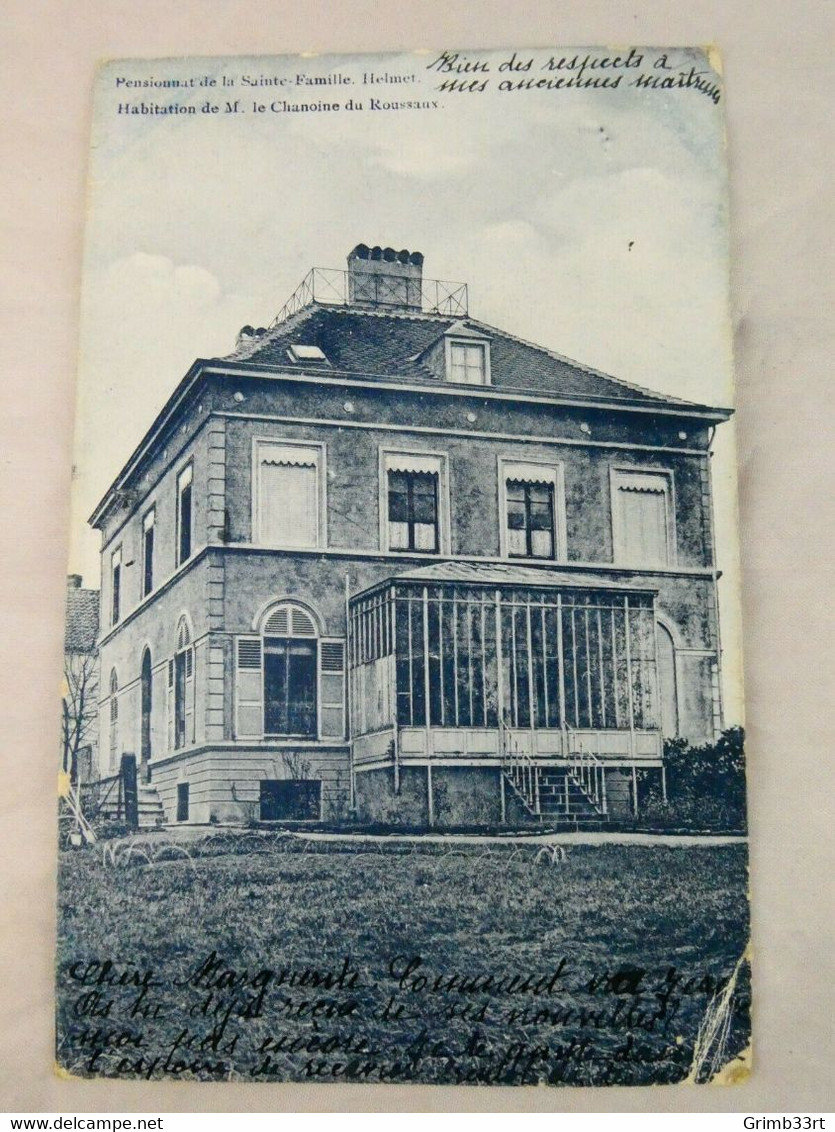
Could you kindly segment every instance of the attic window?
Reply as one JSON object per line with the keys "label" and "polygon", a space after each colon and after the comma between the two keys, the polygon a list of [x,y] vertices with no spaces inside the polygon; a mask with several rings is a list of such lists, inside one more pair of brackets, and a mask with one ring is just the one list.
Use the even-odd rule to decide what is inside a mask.
{"label": "attic window", "polygon": [[455,324],[445,336],[445,376],[447,381],[456,383],[474,385],[489,385],[491,381],[490,368],[490,343],[486,336],[471,331],[461,324]]}
{"label": "attic window", "polygon": [[328,359],[322,350],[318,346],[312,345],[298,345],[294,344],[289,347],[287,353],[291,360],[295,362],[310,361],[323,362],[327,363]]}

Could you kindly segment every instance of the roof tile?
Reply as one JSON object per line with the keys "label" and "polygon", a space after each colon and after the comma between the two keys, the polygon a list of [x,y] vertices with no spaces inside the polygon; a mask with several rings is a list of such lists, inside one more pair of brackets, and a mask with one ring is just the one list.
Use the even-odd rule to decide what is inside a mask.
{"label": "roof tile", "polygon": [[419,357],[451,327],[464,325],[491,338],[491,382],[495,389],[584,398],[686,404],[676,398],[654,392],[606,375],[470,318],[463,320],[439,315],[371,310],[314,304],[257,338],[249,340],[225,360],[284,367],[292,364],[287,352],[290,345],[319,346],[328,362],[303,362],[304,369],[324,373],[345,372],[402,381],[442,384]]}
{"label": "roof tile", "polygon": [[99,631],[99,602],[100,596],[98,590],[68,587],[65,626],[65,652],[85,652],[95,649]]}

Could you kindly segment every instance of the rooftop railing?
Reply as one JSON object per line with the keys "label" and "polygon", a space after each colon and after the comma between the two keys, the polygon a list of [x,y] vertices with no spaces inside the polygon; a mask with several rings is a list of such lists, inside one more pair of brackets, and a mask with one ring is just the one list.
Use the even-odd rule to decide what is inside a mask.
{"label": "rooftop railing", "polygon": [[423,278],[399,274],[352,272],[345,270],[313,267],[308,273],[271,323],[271,328],[277,326],[313,303],[343,306],[356,306],[365,309],[409,310],[455,317],[466,317],[468,310],[468,289],[466,283]]}

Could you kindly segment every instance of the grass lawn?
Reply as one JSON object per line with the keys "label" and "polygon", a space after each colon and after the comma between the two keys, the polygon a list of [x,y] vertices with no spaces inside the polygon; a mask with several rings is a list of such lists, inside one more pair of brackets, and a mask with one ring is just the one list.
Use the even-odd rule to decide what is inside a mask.
{"label": "grass lawn", "polygon": [[[98,848],[62,855],[58,969],[58,1061],[79,1075],[256,1080],[325,1080],[588,1084],[671,1082],[687,1077],[698,1030],[709,1001],[730,977],[748,939],[746,847],[703,847],[574,846],[563,861],[552,861],[532,846],[523,850],[341,851],[323,845],[304,853],[252,837],[245,843],[206,842],[188,858],[179,850],[148,864],[141,858],[105,863]],[[747,1046],[749,1029],[747,971],[732,998],[725,1061]]]}

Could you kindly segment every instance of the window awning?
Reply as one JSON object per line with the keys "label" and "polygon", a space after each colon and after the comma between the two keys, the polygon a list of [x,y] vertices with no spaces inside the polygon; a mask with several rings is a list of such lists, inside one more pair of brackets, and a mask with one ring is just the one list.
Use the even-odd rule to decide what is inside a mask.
{"label": "window awning", "polygon": [[545,484],[554,484],[556,476],[555,468],[543,465],[507,463],[503,465],[504,476],[506,481]]}
{"label": "window awning", "polygon": [[290,445],[284,446],[262,447],[259,452],[260,463],[275,466],[289,466],[316,467],[318,462],[318,450]]}
{"label": "window awning", "polygon": [[400,453],[396,454],[387,454],[385,458],[387,471],[430,474],[437,474],[439,470],[439,461],[437,457],[408,453]]}
{"label": "window awning", "polygon": [[616,482],[618,490],[648,493],[666,494],[667,489],[667,481],[663,476],[651,474],[634,474],[634,475],[619,473]]}

